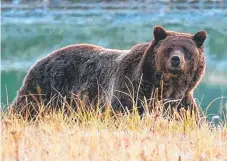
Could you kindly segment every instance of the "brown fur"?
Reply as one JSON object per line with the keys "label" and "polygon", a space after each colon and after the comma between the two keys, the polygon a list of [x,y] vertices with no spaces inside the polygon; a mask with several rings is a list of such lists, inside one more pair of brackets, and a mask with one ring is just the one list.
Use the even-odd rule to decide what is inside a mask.
{"label": "brown fur", "polygon": [[[126,106],[131,110],[134,101],[136,102],[140,112],[144,112],[142,105],[144,98],[149,99],[152,97],[152,93],[156,88],[159,89],[159,99],[162,91],[163,100],[172,100],[181,99],[178,109],[182,107],[187,108],[193,108],[197,109],[193,96],[193,91],[199,82],[204,73],[205,63],[202,45],[206,38],[206,34],[204,31],[198,32],[194,35],[169,31],[165,31],[162,27],[158,26],[154,28],[154,39],[151,43],[138,44],[134,46],[129,50],[122,50],[106,49],[98,46],[85,44],[77,45],[72,45],[58,50],[52,53],[35,64],[30,70],[26,76],[22,87],[19,91],[17,96],[13,104],[14,108],[23,113],[31,109],[30,106],[41,102],[45,104],[52,103],[52,107],[62,107],[58,105],[59,94],[61,95],[60,100],[65,98],[68,103],[72,102],[72,95],[76,97],[85,97],[91,103],[96,104],[100,98],[101,104],[111,103],[114,109],[119,110],[124,110]],[[180,63],[179,67],[173,68],[173,63]],[[173,62],[173,55],[177,55],[178,59]],[[134,98],[130,98],[126,93],[130,93]],[[160,83],[163,82],[163,90]]]}

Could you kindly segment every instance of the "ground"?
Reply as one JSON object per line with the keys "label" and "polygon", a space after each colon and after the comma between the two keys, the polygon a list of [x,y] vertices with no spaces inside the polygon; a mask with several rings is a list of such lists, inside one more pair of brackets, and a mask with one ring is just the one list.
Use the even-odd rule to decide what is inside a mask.
{"label": "ground", "polygon": [[[39,117],[32,121],[25,120],[15,115],[8,115],[4,112],[1,113],[2,118],[1,123],[1,158],[6,161],[9,160],[44,160],[99,160],[141,160],[145,161],[150,160],[173,161],[210,160],[210,161],[219,160],[227,160],[227,124],[223,123],[219,126],[215,126],[203,121],[198,125],[192,117],[171,120],[160,115],[156,110],[142,118],[135,112],[126,115],[116,114],[112,114],[108,110],[104,113],[100,113],[100,111],[96,111],[71,113],[70,115],[65,115],[63,111],[50,113]],[[190,113],[184,113],[187,115]]]}

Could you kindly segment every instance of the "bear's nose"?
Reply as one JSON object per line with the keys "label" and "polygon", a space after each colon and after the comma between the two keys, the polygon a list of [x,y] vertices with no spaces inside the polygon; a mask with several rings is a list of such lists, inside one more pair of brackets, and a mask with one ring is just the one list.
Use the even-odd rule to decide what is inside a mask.
{"label": "bear's nose", "polygon": [[180,60],[179,56],[173,56],[171,59],[171,63],[173,67],[178,67],[180,64]]}

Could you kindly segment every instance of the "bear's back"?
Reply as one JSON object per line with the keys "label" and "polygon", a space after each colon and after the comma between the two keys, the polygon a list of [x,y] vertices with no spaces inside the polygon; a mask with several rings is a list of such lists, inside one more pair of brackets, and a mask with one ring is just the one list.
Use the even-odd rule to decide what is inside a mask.
{"label": "bear's back", "polygon": [[80,56],[86,58],[86,57],[88,58],[96,56],[100,56],[107,57],[111,55],[115,56],[116,57],[122,54],[128,53],[130,51],[128,50],[122,50],[114,49],[104,48],[100,46],[89,44],[73,44],[75,45],[70,45],[59,49],[49,54],[48,57],[52,58],[53,57],[60,55],[68,55]]}

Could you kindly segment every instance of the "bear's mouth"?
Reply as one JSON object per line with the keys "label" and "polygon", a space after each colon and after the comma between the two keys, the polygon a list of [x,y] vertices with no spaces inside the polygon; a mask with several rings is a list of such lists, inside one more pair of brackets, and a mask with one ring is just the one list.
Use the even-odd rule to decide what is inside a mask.
{"label": "bear's mouth", "polygon": [[182,69],[178,67],[179,68],[175,68],[171,67],[170,69],[169,67],[169,72],[175,75],[180,74],[182,70]]}

